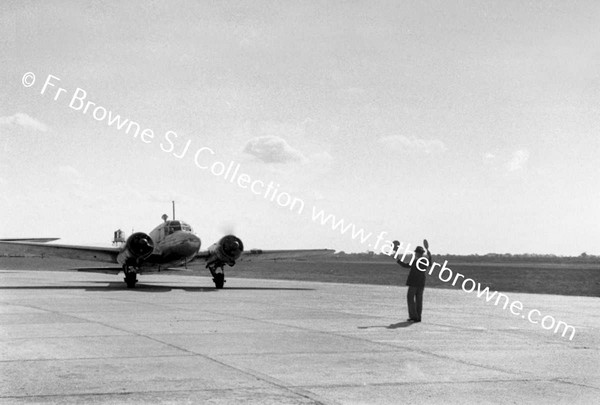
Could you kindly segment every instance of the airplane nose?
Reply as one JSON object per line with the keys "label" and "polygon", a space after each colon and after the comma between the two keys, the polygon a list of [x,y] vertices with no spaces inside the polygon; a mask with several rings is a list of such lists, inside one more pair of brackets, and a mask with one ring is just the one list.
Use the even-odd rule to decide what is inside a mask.
{"label": "airplane nose", "polygon": [[173,254],[182,257],[187,257],[195,255],[199,250],[201,245],[201,241],[199,237],[191,233],[185,232],[178,232],[170,235],[170,238],[162,249],[165,255]]}
{"label": "airplane nose", "polygon": [[201,241],[200,238],[195,235],[191,234],[190,233],[187,237],[186,244],[192,252],[193,253],[199,251],[201,245]]}

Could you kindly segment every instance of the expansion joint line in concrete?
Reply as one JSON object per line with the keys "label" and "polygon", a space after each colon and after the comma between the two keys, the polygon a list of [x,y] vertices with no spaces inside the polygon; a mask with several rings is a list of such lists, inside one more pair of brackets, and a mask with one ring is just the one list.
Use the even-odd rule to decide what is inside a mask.
{"label": "expansion joint line in concrete", "polygon": [[[284,382],[258,372],[254,370],[248,370],[236,367],[201,353],[198,353],[161,340],[156,338],[122,328],[99,321],[94,321],[69,314],[75,319],[82,320],[88,323],[93,323],[138,337],[144,338],[188,354],[192,356],[200,357],[215,363],[223,367],[231,369],[287,391],[315,402],[318,405],[323,405],[327,403],[331,404],[331,401],[324,402],[313,393],[302,389],[297,389],[288,385]],[[33,306],[28,306],[31,308],[41,310],[46,312],[60,315],[64,315],[63,313],[56,311],[49,310]]]}
{"label": "expansion joint line in concrete", "polygon": [[452,361],[474,367],[482,368],[488,370],[521,376],[523,372],[517,372],[510,370],[506,370],[496,367],[486,366],[447,356],[408,346],[394,345],[382,342],[376,342],[363,338],[332,332],[327,332],[305,328],[294,325],[289,325],[282,323],[242,316],[237,316],[238,318],[246,320],[262,322],[265,323],[280,326],[284,326],[289,327],[303,331],[306,331],[327,336],[334,336],[356,341],[365,342],[371,344],[383,346],[391,350],[395,348],[401,348],[408,351]]}

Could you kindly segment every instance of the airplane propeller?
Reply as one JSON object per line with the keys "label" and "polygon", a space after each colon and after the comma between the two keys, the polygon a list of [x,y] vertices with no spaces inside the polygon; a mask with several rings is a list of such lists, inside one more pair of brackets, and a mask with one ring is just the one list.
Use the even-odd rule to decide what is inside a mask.
{"label": "airplane propeller", "polygon": [[229,257],[233,257],[237,258],[244,248],[241,240],[233,235],[228,235],[222,238],[222,248],[224,253]]}

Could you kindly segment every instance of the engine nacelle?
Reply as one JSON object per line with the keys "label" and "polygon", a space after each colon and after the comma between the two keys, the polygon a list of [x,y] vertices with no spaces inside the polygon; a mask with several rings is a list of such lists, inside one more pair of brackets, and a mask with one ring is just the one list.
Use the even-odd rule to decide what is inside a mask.
{"label": "engine nacelle", "polygon": [[128,237],[121,252],[117,255],[117,260],[118,264],[136,266],[143,260],[151,255],[154,249],[154,243],[150,236],[142,232],[137,232]]}
{"label": "engine nacelle", "polygon": [[216,243],[207,248],[210,255],[207,261],[207,267],[212,270],[225,265],[233,266],[238,258],[240,257],[244,249],[243,242],[237,237],[233,235],[227,235],[222,238]]}

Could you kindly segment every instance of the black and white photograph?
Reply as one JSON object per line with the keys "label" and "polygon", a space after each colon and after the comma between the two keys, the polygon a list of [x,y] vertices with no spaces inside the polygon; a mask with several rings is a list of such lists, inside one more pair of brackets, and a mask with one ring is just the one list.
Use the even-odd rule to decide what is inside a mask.
{"label": "black and white photograph", "polygon": [[1,0],[0,9],[0,404],[599,404],[600,399],[600,2],[592,0],[247,0]]}

